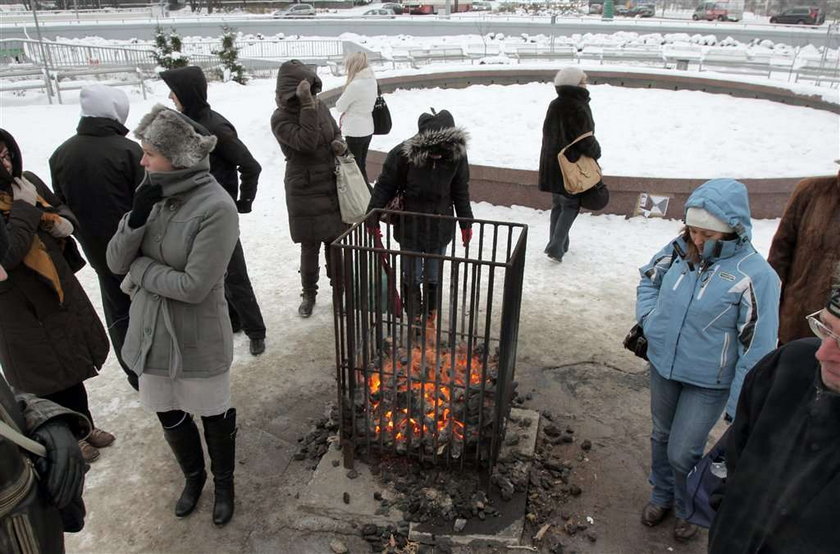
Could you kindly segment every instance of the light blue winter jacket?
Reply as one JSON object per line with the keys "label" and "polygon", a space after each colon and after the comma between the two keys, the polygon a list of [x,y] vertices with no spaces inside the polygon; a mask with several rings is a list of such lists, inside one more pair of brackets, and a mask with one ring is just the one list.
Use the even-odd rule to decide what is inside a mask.
{"label": "light blue winter jacket", "polygon": [[688,245],[681,236],[657,253],[648,264],[640,268],[641,279],[637,289],[636,319],[642,326],[648,342],[648,357],[654,369],[665,378],[703,387],[730,390],[726,413],[734,417],[741,386],[748,371],[766,354],[775,348],[777,340],[780,282],[776,273],[751,244],[751,222],[747,189],[742,183],[729,179],[716,179],[704,183],[691,194],[685,206],[704,209],[733,228],[739,238],[727,241],[706,241],[700,264],[691,264],[684,257]]}

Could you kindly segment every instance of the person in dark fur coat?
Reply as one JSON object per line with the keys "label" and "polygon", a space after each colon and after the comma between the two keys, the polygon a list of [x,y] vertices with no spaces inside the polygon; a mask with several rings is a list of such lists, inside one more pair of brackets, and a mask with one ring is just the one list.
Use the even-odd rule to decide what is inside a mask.
{"label": "person in dark fur coat", "polygon": [[[372,195],[368,210],[384,208],[398,193],[404,194],[404,211],[451,216],[456,214],[460,218],[473,219],[469,193],[469,164],[467,156],[467,132],[456,126],[452,115],[446,109],[438,113],[424,113],[419,117],[417,134],[393,148],[388,154]],[[454,236],[454,223],[449,220],[429,218],[422,219],[401,215],[395,223],[395,237],[403,250],[442,255]],[[414,267],[404,259],[402,267],[404,294],[408,313],[421,314],[423,282],[427,284],[426,312],[436,310],[439,262],[435,259],[414,258]],[[471,222],[460,221],[463,244],[468,244],[472,235]]]}
{"label": "person in dark fur coat", "polygon": [[302,290],[302,301],[298,310],[300,317],[309,317],[312,313],[318,289],[320,247],[324,244],[327,276],[333,281],[335,277],[329,256],[329,245],[348,227],[342,222],[339,204],[335,171],[336,164],[335,155],[345,153],[347,146],[341,139],[339,128],[326,105],[317,99],[317,95],[322,89],[322,84],[316,73],[298,60],[291,60],[282,64],[277,77],[275,102],[277,107],[271,118],[271,129],[286,159],[285,182],[286,200],[292,241],[301,245],[300,271]]}
{"label": "person in dark fur coat", "polygon": [[[589,105],[590,96],[586,88],[586,74],[577,67],[569,66],[557,72],[554,83],[558,96],[549,105],[543,127],[542,147],[540,156],[538,185],[541,191],[552,193],[553,205],[550,218],[549,241],[544,251],[550,259],[560,263],[569,248],[569,231],[580,210],[581,204],[580,195],[572,195],[566,191],[557,155],[561,150],[583,134],[594,130],[594,122]],[[584,139],[570,147],[564,154],[571,162],[576,162],[582,154],[597,160],[602,155],[598,141],[593,136]]]}
{"label": "person in dark fur coat", "polygon": [[785,343],[811,335],[806,315],[818,310],[830,287],[832,270],[840,259],[840,186],[840,174],[834,176],[805,179],[797,185],[788,203],[770,248],[768,261],[778,274],[782,282],[779,336],[780,343]]}
{"label": "person in dark fur coat", "polygon": [[0,286],[0,365],[9,384],[19,392],[27,392],[52,401],[70,410],[81,413],[94,425],[91,434],[79,443],[86,460],[90,463],[100,457],[97,448],[109,445],[114,439],[113,435],[97,428],[90,411],[84,381],[97,375],[108,355],[109,345],[105,330],[87,295],[74,274],[83,264],[71,235],[78,223],[74,215],[35,174],[24,170],[20,148],[10,133],[0,128],[0,220],[8,234],[8,249],[0,263],[9,277]]}
{"label": "person in dark fur coat", "polygon": [[[178,110],[208,130],[218,141],[210,156],[210,172],[217,181],[230,195],[235,202],[239,214],[251,213],[258,186],[258,181],[262,168],[239,137],[235,128],[227,119],[211,108],[207,100],[207,81],[200,67],[191,66],[162,71],[159,76],[171,90],[170,97]],[[249,277],[242,243],[238,241],[228,266],[225,278],[225,294],[232,326],[234,332],[243,331],[249,339],[249,350],[252,355],[261,355],[265,350],[266,326]]]}
{"label": "person in dark fur coat", "polygon": [[124,125],[129,112],[129,97],[121,90],[103,85],[92,85],[82,89],[80,93],[81,117],[77,127],[77,133],[58,147],[49,159],[53,190],[58,198],[72,210],[80,224],[76,232],[87,259],[97,274],[106,324],[115,354],[132,387],[137,390],[137,376],[123,360],[121,353],[128,327],[130,298],[119,288],[124,276],[115,275],[108,270],[105,251],[121,217],[131,209],[135,190],[142,180],[144,172],[140,164],[142,149],[138,143],[127,138],[128,129]]}

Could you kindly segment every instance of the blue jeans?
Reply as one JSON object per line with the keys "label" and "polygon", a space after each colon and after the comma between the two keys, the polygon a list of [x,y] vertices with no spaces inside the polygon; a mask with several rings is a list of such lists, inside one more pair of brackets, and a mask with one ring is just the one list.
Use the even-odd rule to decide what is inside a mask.
{"label": "blue jeans", "polygon": [[[402,274],[404,282],[408,282],[410,271],[412,274],[414,284],[421,285],[424,281],[424,276],[427,283],[434,284],[438,284],[438,275],[440,264],[440,260],[436,258],[425,258],[421,256],[404,256],[402,267]],[[423,249],[417,250],[406,248],[400,250],[407,252],[418,252],[432,254],[444,255],[447,248],[445,245],[437,249],[432,249],[428,252]],[[410,267],[413,262],[413,268]]]}
{"label": "blue jeans", "polygon": [[553,205],[550,218],[549,241],[544,251],[548,255],[558,260],[562,260],[563,256],[569,250],[569,233],[572,225],[580,210],[580,199],[576,197],[568,197],[562,194],[552,193]]}
{"label": "blue jeans", "polygon": [[651,503],[664,507],[674,506],[676,517],[686,519],[687,513],[686,476],[702,457],[709,432],[721,416],[729,395],[729,389],[713,389],[695,386],[662,377],[654,367],[650,366],[651,413],[653,425],[651,440],[652,463],[650,481],[652,486]]}

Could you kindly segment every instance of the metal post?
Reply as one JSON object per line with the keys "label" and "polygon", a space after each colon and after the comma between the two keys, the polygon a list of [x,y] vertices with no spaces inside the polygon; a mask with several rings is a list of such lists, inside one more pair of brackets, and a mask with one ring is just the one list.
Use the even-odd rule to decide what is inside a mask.
{"label": "metal post", "polygon": [[50,78],[50,66],[47,55],[47,49],[44,45],[39,23],[37,16],[37,1],[33,0],[31,4],[32,12],[36,31],[36,35],[44,66],[44,74],[45,86],[49,102],[50,104],[54,103],[52,97],[53,93]]}

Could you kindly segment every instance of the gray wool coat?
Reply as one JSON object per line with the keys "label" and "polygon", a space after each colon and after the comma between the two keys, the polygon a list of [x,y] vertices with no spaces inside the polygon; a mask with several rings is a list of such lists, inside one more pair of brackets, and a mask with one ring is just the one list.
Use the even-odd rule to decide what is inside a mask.
{"label": "gray wool coat", "polygon": [[164,198],[155,205],[146,224],[136,230],[128,227],[128,213],[121,221],[108,247],[107,258],[109,267],[114,273],[127,275],[123,287],[132,297],[128,332],[122,352],[125,362],[138,374],[191,378],[211,377],[227,371],[232,361],[232,332],[224,291],[224,275],[239,235],[236,207],[230,196],[209,173],[209,159],[206,158],[193,167],[164,173],[148,173],[143,184],[161,184]]}

